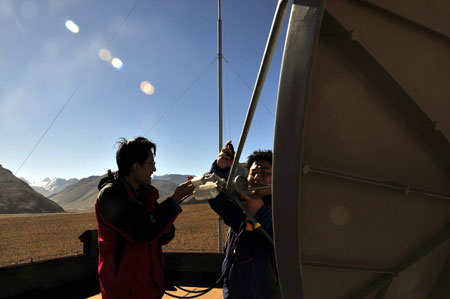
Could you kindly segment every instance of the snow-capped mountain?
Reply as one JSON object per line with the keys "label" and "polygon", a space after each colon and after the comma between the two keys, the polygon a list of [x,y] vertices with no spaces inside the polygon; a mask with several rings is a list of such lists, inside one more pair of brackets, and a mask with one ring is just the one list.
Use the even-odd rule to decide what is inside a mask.
{"label": "snow-capped mountain", "polygon": [[55,178],[51,179],[47,177],[48,178],[46,178],[39,182],[33,182],[29,184],[34,190],[47,197],[48,197],[61,191],[67,187],[72,185],[78,182],[80,180],[73,178],[68,180],[59,178]]}

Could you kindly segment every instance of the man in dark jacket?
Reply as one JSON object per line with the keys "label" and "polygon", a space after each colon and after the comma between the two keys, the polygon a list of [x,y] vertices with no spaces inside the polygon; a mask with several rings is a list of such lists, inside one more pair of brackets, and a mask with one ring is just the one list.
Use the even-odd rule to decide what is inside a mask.
{"label": "man in dark jacket", "polygon": [[[281,298],[275,260],[274,247],[259,231],[254,231],[239,206],[226,197],[224,193],[220,193],[216,198],[209,200],[210,207],[225,220],[224,221],[230,228],[227,241],[225,259],[222,266],[222,271],[225,275],[223,289],[223,297],[227,299],[244,298],[252,298],[264,299]],[[251,192],[251,194],[243,196],[241,203],[260,224],[269,235],[273,237],[272,219],[271,188]],[[256,151],[248,157],[246,168],[248,172],[247,180],[250,187],[260,187],[272,184],[272,151]],[[233,148],[230,141],[222,149],[217,158],[213,163],[210,173],[215,173],[219,176],[227,179],[234,156]]]}
{"label": "man in dark jacket", "polygon": [[189,181],[178,186],[173,195],[160,204],[156,203],[159,196],[158,190],[151,185],[151,176],[156,169],[154,159],[156,151],[156,145],[142,136],[128,141],[122,138],[118,143],[119,147],[116,154],[118,173],[113,174],[109,171],[108,176],[100,181],[99,186],[100,191],[95,205],[98,228],[99,257],[98,272],[103,299],[142,298],[162,298],[165,286],[164,279],[164,261],[162,251],[162,245],[166,244],[174,238],[175,230],[173,223],[178,214],[182,211],[179,205],[182,199],[193,192],[194,186]]}

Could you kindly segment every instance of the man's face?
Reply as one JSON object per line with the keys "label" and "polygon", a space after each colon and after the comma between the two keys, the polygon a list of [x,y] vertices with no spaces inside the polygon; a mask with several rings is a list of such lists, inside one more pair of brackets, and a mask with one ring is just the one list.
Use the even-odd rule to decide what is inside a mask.
{"label": "man's face", "polygon": [[[249,173],[247,179],[250,187],[256,187],[268,185],[272,184],[272,166],[270,162],[262,160],[258,161],[255,161],[250,168]],[[273,189],[269,188],[268,189],[258,190],[254,193],[261,197],[271,195]]]}
{"label": "man's face", "polygon": [[150,152],[148,157],[146,161],[141,165],[139,163],[136,172],[136,180],[138,184],[151,184],[151,177],[152,175],[156,170],[153,154]]}

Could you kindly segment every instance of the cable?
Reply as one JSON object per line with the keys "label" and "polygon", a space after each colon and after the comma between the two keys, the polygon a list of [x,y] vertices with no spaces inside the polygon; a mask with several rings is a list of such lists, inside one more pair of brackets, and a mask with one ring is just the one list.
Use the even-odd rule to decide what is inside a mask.
{"label": "cable", "polygon": [[[38,141],[19,167],[15,173],[16,177],[18,173],[38,146],[48,132],[59,117],[65,108],[71,100],[85,80],[94,67],[95,63],[93,63],[88,70],[84,75],[72,93],[66,101],[53,120],[41,136]],[[136,7],[140,0],[136,0],[135,3],[130,10],[118,28],[113,34],[106,44],[104,48],[107,48],[112,41],[121,29],[129,17]]]}
{"label": "cable", "polygon": [[[218,280],[211,286],[204,290],[200,291],[190,291],[183,288],[179,286],[174,286],[177,288],[188,293],[186,294],[182,297],[171,294],[165,291],[163,292],[167,295],[171,297],[178,298],[195,298],[203,295],[209,292],[210,291],[223,280],[225,276],[227,276],[233,263],[231,258],[231,256],[225,269],[222,273]],[[241,222],[240,230],[232,245],[231,253],[232,251],[233,253],[233,248],[236,249],[236,248],[241,236],[245,229],[245,222]],[[200,294],[188,297],[186,296],[191,293],[198,293]]]}
{"label": "cable", "polygon": [[[178,286],[174,286],[177,288],[183,291],[190,293],[202,293],[207,289],[203,290],[197,291],[198,287],[197,287],[193,290],[189,290],[182,288],[184,287]],[[185,297],[187,295],[186,293]]]}
{"label": "cable", "polygon": [[224,57],[223,58],[235,73],[241,80],[249,89],[249,90],[253,90],[252,89],[248,83],[243,78],[234,68],[228,60]]}
{"label": "cable", "polygon": [[[223,58],[227,63],[233,71],[241,80],[249,89],[250,90],[252,91],[252,88],[250,86],[243,78],[234,68],[228,60],[224,57]],[[272,112],[262,100],[260,101],[262,104],[266,109],[272,116],[274,119],[275,117],[275,116]]]}
{"label": "cable", "polygon": [[[178,298],[195,298],[203,295],[209,292],[210,291],[217,285],[221,282],[228,273],[232,264],[231,260],[229,260],[229,262],[225,270],[214,284],[204,290],[198,291],[190,291],[183,288],[179,286],[174,286],[177,288],[188,293],[183,296],[184,297],[177,296],[164,291],[165,294],[171,297]],[[190,294],[191,293],[198,293],[198,295],[195,295],[187,297],[188,294]],[[237,240],[242,232],[243,231],[241,231],[237,238]]]}
{"label": "cable", "polygon": [[215,57],[207,67],[194,79],[191,83],[182,93],[172,104],[160,117],[153,125],[150,129],[149,128],[143,136],[146,136],[165,116],[181,99],[188,91],[202,76],[211,66],[217,59],[217,57]]}
{"label": "cable", "polygon": [[[208,288],[210,289],[205,290],[205,292],[195,295],[187,297],[186,295],[188,294],[186,294],[185,296],[179,296],[171,294],[167,292],[164,292],[164,294],[166,294],[168,296],[175,298],[194,298],[199,297],[204,295],[210,291],[212,290],[212,288]],[[190,293],[192,292],[189,292],[188,295]]]}
{"label": "cable", "polygon": [[[155,280],[154,276],[152,272],[152,270],[150,267],[150,275],[152,279],[153,285],[163,293],[171,297],[178,298],[195,298],[203,295],[207,293],[213,289],[213,288],[223,279],[224,275],[223,273],[218,280],[210,287],[204,290],[200,291],[188,291],[188,293],[181,297],[181,296],[174,295],[169,293],[162,288],[158,284]],[[200,294],[188,297],[186,296],[190,293],[198,293]],[[163,269],[163,263],[160,254],[159,258],[160,264]],[[175,286],[183,290],[181,287]]]}
{"label": "cable", "polygon": [[[230,262],[226,269],[215,283],[209,287],[203,290],[199,291],[191,290],[193,291],[191,291],[175,285],[175,287],[188,293],[183,296],[179,296],[171,294],[165,291],[163,292],[167,295],[171,297],[178,298],[194,298],[202,296],[211,291],[215,286],[219,284],[228,272],[229,269],[232,263]],[[197,295],[190,296],[188,297],[187,295],[192,293],[197,293]]]}
{"label": "cable", "polygon": [[122,28],[125,23],[140,1],[141,0],[136,0],[135,4],[132,7],[120,25],[119,24],[118,30],[116,30],[112,36],[106,44],[105,47],[106,49],[118,33]]}

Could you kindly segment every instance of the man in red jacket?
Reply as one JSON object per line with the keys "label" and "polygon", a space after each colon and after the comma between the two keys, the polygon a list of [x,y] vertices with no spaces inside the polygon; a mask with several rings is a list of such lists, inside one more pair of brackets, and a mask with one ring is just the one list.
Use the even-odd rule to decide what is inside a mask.
{"label": "man in red jacket", "polygon": [[99,258],[98,271],[102,295],[102,299],[120,299],[124,298],[147,299],[159,298],[163,296],[165,286],[164,277],[164,258],[162,252],[162,245],[166,244],[174,238],[175,232],[174,222],[178,214],[182,211],[179,205],[185,196],[192,194],[194,187],[192,183],[188,181],[178,186],[173,195],[160,204],[156,203],[159,196],[158,190],[151,185],[151,176],[156,169],[154,159],[156,151],[156,145],[142,136],[128,141],[123,138],[118,141],[119,147],[116,154],[118,173],[112,174],[109,170],[108,177],[101,180],[98,187],[100,191],[95,205],[98,228]]}

